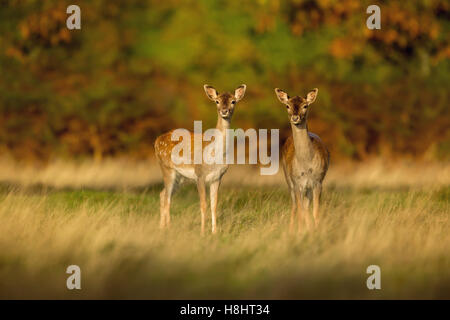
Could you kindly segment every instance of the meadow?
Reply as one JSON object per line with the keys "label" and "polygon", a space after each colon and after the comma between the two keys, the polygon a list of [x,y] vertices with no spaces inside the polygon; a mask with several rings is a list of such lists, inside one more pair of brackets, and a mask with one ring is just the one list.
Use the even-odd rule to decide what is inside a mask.
{"label": "meadow", "polygon": [[[167,232],[159,229],[159,193],[162,187],[159,170],[154,163],[131,163],[115,160],[100,164],[56,162],[42,168],[1,161],[0,179],[0,298],[46,298],[179,299],[215,298],[282,299],[322,298],[327,299],[359,299],[450,298],[450,166],[440,163],[405,163],[389,166],[378,162],[332,166],[324,184],[321,212],[323,218],[318,229],[295,235],[288,234],[289,196],[282,175],[260,177],[257,168],[234,166],[225,176],[219,197],[218,235],[200,236],[200,215],[197,191],[194,185],[186,185],[177,192],[172,203],[172,226]],[[67,290],[65,269],[72,264],[80,266],[82,274],[81,290]],[[379,265],[381,269],[381,290],[368,290],[366,286],[366,268],[370,265]]]}
{"label": "meadow", "polygon": [[[450,0],[379,1],[382,29],[367,28],[369,0],[178,1],[112,1],[77,1],[81,14],[81,30],[67,29],[69,0],[8,0],[0,2],[0,298],[112,299],[247,298],[261,299],[342,298],[362,299],[450,298],[450,97],[448,87],[450,80]],[[224,177],[219,198],[217,235],[200,236],[200,207],[195,185],[184,186],[173,198],[171,230],[159,230],[159,194],[162,188],[161,172],[153,159],[155,139],[164,132],[178,128],[192,129],[193,121],[202,120],[204,129],[213,127],[217,120],[216,105],[205,96],[204,83],[216,87],[221,94],[243,83],[248,87],[234,114],[231,129],[280,129],[280,144],[292,134],[285,107],[278,102],[273,88],[281,88],[294,97],[318,88],[320,92],[308,118],[308,128],[321,137],[331,154],[331,167],[325,179],[319,228],[293,236],[288,233],[290,199],[283,174],[260,176],[259,167],[233,166]],[[368,290],[366,267],[377,264],[381,269],[381,290]],[[81,290],[67,290],[67,266],[78,265],[81,269]]]}

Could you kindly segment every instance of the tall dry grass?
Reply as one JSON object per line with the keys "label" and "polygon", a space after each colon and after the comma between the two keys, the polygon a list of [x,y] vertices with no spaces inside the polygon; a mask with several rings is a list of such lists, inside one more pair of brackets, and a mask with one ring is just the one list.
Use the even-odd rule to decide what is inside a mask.
{"label": "tall dry grass", "polygon": [[[194,186],[183,187],[174,198],[172,209],[172,228],[166,232],[158,230],[160,188],[158,170],[154,167],[142,165],[134,171],[132,164],[111,162],[101,166],[60,164],[40,170],[29,168],[25,171],[1,170],[2,185],[0,195],[0,298],[320,298],[450,298],[450,219],[448,166],[422,167],[421,172],[429,172],[428,176],[422,178],[417,167],[388,168],[394,176],[386,176],[369,166],[353,167],[349,171],[333,169],[326,180],[321,212],[324,217],[319,229],[292,236],[287,233],[289,198],[281,177],[259,177],[257,172],[232,168],[223,186],[219,199],[219,235],[200,237],[198,198]],[[69,291],[66,287],[66,267],[71,264],[80,265],[82,272],[82,291]],[[381,266],[382,289],[373,291],[366,288],[366,267],[373,264]]]}
{"label": "tall dry grass", "polygon": [[[41,185],[56,188],[80,188],[84,187],[102,189],[144,188],[161,182],[162,178],[159,167],[156,161],[136,162],[123,159],[107,159],[100,163],[91,161],[69,162],[61,160],[54,161],[45,166],[18,163],[10,159],[0,158],[0,181],[23,186]],[[363,163],[355,163],[349,162],[336,165],[332,164],[326,177],[325,184],[329,185],[359,187],[436,187],[450,185],[450,163],[428,162],[419,163],[407,161],[392,163],[387,163],[379,159]],[[277,174],[268,176],[261,176],[258,166],[242,165],[232,165],[223,180],[225,184],[230,184],[268,186],[285,185],[281,164]]]}

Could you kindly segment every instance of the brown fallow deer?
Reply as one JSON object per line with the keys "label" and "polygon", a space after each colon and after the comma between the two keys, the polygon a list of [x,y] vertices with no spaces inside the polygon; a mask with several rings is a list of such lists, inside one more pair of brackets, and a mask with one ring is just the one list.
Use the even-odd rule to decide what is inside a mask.
{"label": "brown fallow deer", "polygon": [[322,182],[327,172],[329,165],[329,153],[325,145],[317,135],[308,131],[307,121],[310,105],[315,101],[318,92],[317,88],[309,92],[305,98],[298,96],[290,98],[287,93],[276,87],[275,92],[280,102],[286,106],[292,131],[292,135],[287,140],[282,148],[282,164],[285,176],[289,189],[292,203],[290,221],[290,231],[294,231],[295,215],[297,209],[298,221],[298,231],[300,232],[302,228],[302,220],[304,216],[308,230],[311,226],[309,212],[309,205],[312,199],[313,205],[313,214],[315,226],[319,224],[319,204],[322,187]]}
{"label": "brown fallow deer", "polygon": [[[216,228],[218,192],[222,176],[224,175],[228,168],[228,164],[223,161],[223,165],[215,163],[211,164],[204,163],[196,164],[192,160],[190,164],[183,163],[181,164],[175,164],[172,160],[171,156],[173,148],[180,142],[172,141],[171,137],[173,130],[158,137],[155,142],[155,152],[159,162],[162,171],[164,183],[164,188],[160,194],[160,227],[163,228],[170,225],[170,211],[171,197],[177,186],[187,179],[196,181],[200,200],[201,222],[201,234],[204,234],[205,224],[205,216],[207,208],[206,197],[206,188],[209,184],[210,194],[210,200],[212,223],[212,233],[216,233]],[[212,86],[204,85],[206,96],[216,104],[218,117],[216,128],[221,132],[223,139],[222,143],[224,156],[226,152],[226,130],[230,128],[230,122],[236,105],[244,96],[247,85],[241,85],[232,93],[227,92],[219,94]],[[205,147],[212,143],[217,143],[213,140],[210,142],[202,142],[202,155]],[[191,146],[194,147],[194,133],[189,132],[191,139]],[[194,158],[194,152],[191,152],[191,158]]]}

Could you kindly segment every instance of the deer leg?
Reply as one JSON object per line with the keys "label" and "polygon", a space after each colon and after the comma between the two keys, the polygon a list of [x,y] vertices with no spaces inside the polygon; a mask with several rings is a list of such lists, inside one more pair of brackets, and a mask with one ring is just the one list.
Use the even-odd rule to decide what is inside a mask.
{"label": "deer leg", "polygon": [[170,222],[171,218],[170,217],[170,213],[171,199],[173,192],[173,186],[168,192],[166,189],[166,199],[165,216],[165,223],[167,227],[170,227]]}
{"label": "deer leg", "polygon": [[291,197],[291,212],[290,217],[289,232],[292,234],[294,230],[295,218],[296,209],[297,205],[296,194],[293,188],[292,187],[290,191]]}
{"label": "deer leg", "polygon": [[206,200],[206,188],[204,179],[200,178],[197,181],[197,186],[200,200],[201,220],[201,235],[205,234],[204,233],[205,225],[205,216],[207,207]]}
{"label": "deer leg", "polygon": [[303,200],[304,216],[306,224],[308,230],[311,230],[312,224],[311,226],[310,212],[309,207],[310,209],[311,197],[311,191],[309,190],[307,190],[304,195]]}
{"label": "deer leg", "polygon": [[301,232],[303,227],[302,226],[304,210],[303,205],[304,195],[303,190],[297,190],[296,195],[296,203],[297,211],[298,229],[298,233],[300,233]]}
{"label": "deer leg", "polygon": [[174,190],[176,174],[174,170],[170,170],[166,168],[162,168],[163,174],[164,183],[165,187],[160,194],[160,227],[162,228],[170,226],[170,204],[172,195]]}
{"label": "deer leg", "polygon": [[212,233],[215,234],[216,232],[217,207],[218,199],[218,192],[220,184],[220,179],[216,181],[212,182],[210,186],[210,197],[211,207],[212,227]]}
{"label": "deer leg", "polygon": [[165,187],[161,192],[160,195],[160,227],[162,230],[165,226],[165,210],[166,204],[165,206],[166,199],[166,195],[165,197],[166,191]]}
{"label": "deer leg", "polygon": [[321,185],[317,185],[319,186],[315,186],[313,190],[313,214],[315,226],[316,228],[319,224],[319,205],[321,193],[322,188]]}

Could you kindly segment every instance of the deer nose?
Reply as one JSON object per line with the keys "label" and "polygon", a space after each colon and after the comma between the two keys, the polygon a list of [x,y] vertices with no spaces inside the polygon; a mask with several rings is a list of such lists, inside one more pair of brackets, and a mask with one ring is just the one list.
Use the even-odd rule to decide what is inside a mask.
{"label": "deer nose", "polygon": [[292,115],[294,116],[291,116],[291,121],[295,123],[296,123],[300,121],[300,116],[296,115]]}
{"label": "deer nose", "polygon": [[227,110],[223,111],[221,111],[221,115],[224,117],[227,117],[229,115],[229,111]]}

